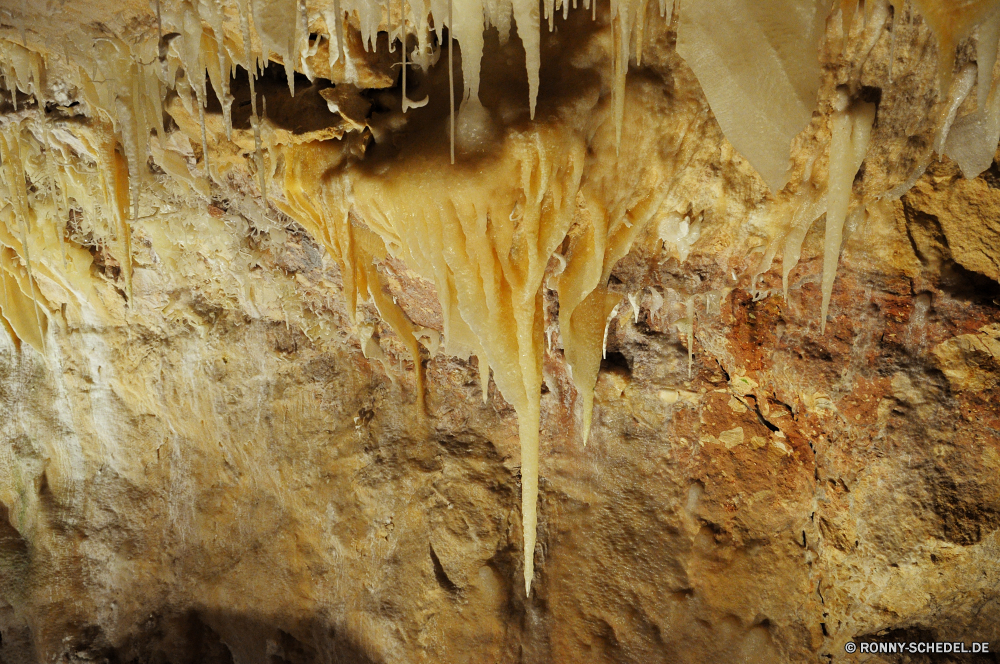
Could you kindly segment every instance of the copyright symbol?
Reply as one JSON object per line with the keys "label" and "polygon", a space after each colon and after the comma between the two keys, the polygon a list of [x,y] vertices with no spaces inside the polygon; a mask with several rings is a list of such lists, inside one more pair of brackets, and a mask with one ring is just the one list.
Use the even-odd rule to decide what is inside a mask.
{"label": "copyright symbol", "polygon": [[853,642],[849,642],[845,644],[845,651],[848,653],[852,653],[856,652],[857,648],[857,645]]}

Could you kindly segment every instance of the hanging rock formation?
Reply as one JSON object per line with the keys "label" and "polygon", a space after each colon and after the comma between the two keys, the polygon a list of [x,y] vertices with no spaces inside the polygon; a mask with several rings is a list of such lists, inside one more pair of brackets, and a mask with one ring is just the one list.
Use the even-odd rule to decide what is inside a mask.
{"label": "hanging rock formation", "polygon": [[844,646],[863,641],[991,641],[1000,650],[1000,271],[1000,71],[1000,4],[993,0],[813,0],[507,1],[221,0],[7,2],[0,16],[0,662],[855,661]]}

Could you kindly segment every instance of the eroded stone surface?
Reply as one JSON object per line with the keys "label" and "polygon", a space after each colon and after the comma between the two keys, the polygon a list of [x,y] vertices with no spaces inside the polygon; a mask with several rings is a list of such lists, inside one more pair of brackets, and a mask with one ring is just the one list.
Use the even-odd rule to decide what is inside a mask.
{"label": "eroded stone surface", "polygon": [[[673,51],[674,30],[649,28],[642,66],[629,73],[624,152],[617,157],[609,125],[589,137],[590,159],[636,164],[655,158],[653,183],[670,180],[669,207],[691,216],[691,247],[666,243],[654,222],[612,273],[612,289],[628,296],[609,325],[590,441],[582,445],[581,409],[554,327],[544,365],[540,521],[536,582],[528,599],[521,583],[520,463],[515,412],[491,383],[484,403],[477,362],[423,351],[427,390],[422,410],[406,349],[368,305],[352,334],[339,270],[318,240],[271,208],[267,226],[251,215],[253,174],[239,171],[206,202],[182,187],[160,224],[137,225],[133,310],[126,306],[120,265],[96,246],[95,277],[106,319],[62,321],[46,357],[0,338],[0,661],[275,662],[777,662],[849,661],[843,644],[861,636],[1000,642],[1000,386],[996,164],[976,180],[963,180],[953,162],[934,163],[908,194],[848,231],[825,334],[819,331],[823,220],[812,225],[785,301],[777,265],[750,284],[763,241],[753,213],[770,199],[762,181],[723,138],[690,71]],[[855,63],[828,44],[820,109],[802,143],[821,141],[835,86],[883,87],[870,160],[855,187],[887,190],[913,175],[939,124],[932,34],[909,9],[901,16],[895,47],[884,34],[864,61]],[[589,128],[608,122],[610,30],[559,24],[589,35],[573,56],[580,69],[565,87],[541,87],[545,121]],[[415,325],[440,332],[442,315],[432,285],[389,257],[377,262],[389,291]],[[485,73],[487,98],[516,77],[499,66]],[[693,371],[688,373],[687,300],[694,297]],[[252,146],[246,133],[228,148],[234,162]],[[545,290],[549,321],[558,314],[554,291]],[[565,47],[556,34],[544,46],[557,56]],[[895,85],[888,85],[886,62],[894,50]],[[189,236],[184,220],[197,219],[198,237]],[[291,97],[282,116],[295,119]],[[216,120],[211,140],[224,142]]]}

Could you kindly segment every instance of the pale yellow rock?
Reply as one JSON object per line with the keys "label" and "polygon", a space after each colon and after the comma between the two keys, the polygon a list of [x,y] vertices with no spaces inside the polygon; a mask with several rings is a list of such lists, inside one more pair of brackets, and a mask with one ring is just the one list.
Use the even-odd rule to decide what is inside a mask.
{"label": "pale yellow rock", "polygon": [[1000,324],[991,324],[980,328],[976,333],[956,336],[936,346],[932,351],[939,367],[955,390],[976,392],[991,389],[1000,384]]}
{"label": "pale yellow rock", "polygon": [[743,413],[747,412],[746,406],[739,400],[735,397],[731,397],[728,403],[730,409],[737,413]]}
{"label": "pale yellow rock", "polygon": [[724,445],[728,450],[744,443],[744,432],[742,427],[737,427],[732,429],[721,432],[718,437],[719,442]]}

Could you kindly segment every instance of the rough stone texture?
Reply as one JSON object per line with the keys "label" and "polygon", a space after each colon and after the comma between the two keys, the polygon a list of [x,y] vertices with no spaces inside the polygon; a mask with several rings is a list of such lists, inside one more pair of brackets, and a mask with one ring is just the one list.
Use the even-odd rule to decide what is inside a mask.
{"label": "rough stone texture", "polygon": [[997,263],[997,247],[1000,243],[1000,220],[996,212],[1000,207],[1000,175],[996,163],[980,177],[970,181],[962,178],[954,163],[934,164],[926,176],[907,195],[906,203],[912,215],[918,215],[927,221],[928,228],[919,234],[936,233],[939,237],[914,240],[926,261],[937,262],[949,256],[960,268],[1000,281],[1000,267]]}
{"label": "rough stone texture", "polygon": [[[539,545],[532,597],[522,590],[519,460],[516,414],[492,385],[484,403],[476,363],[425,353],[426,405],[422,413],[406,352],[370,310],[366,321],[389,358],[385,365],[366,359],[346,319],[338,269],[313,239],[288,220],[262,230],[242,216],[236,192],[252,180],[233,181],[208,204],[194,198],[174,204],[205,231],[192,241],[180,222],[163,221],[194,248],[177,253],[167,272],[152,235],[137,227],[136,309],[127,311],[115,270],[96,270],[109,320],[61,324],[46,357],[0,338],[0,663],[43,662],[693,662],[961,661],[844,655],[844,643],[857,638],[1000,642],[1000,195],[997,165],[971,182],[948,160],[933,163],[911,191],[849,231],[825,333],[819,331],[823,223],[813,225],[785,301],[778,268],[764,274],[754,296],[747,290],[763,235],[746,219],[770,196],[747,164],[724,140],[691,73],[673,52],[673,31],[650,29],[642,66],[630,72],[626,140],[671,142],[674,196],[701,219],[702,235],[683,264],[651,227],[612,273],[613,288],[636,297],[610,323],[591,440],[582,446],[579,405],[556,338],[545,360]],[[886,189],[906,180],[936,130],[935,56],[931,32],[907,10],[895,48],[896,84],[883,91],[870,159],[856,186]],[[820,140],[836,83],[871,89],[885,83],[890,44],[885,35],[864,63],[847,62],[828,47],[821,108],[803,142]],[[440,311],[431,287],[394,258],[378,265],[411,321],[440,330]],[[590,66],[608,68],[609,33],[603,21],[579,50]],[[677,326],[695,296],[694,369],[689,376],[687,339]],[[615,159],[609,143],[600,143],[598,159]],[[552,36],[549,51],[570,49]],[[593,93],[608,98],[606,78]]]}

